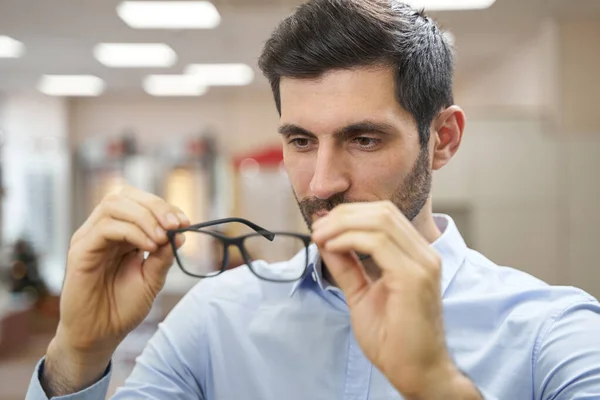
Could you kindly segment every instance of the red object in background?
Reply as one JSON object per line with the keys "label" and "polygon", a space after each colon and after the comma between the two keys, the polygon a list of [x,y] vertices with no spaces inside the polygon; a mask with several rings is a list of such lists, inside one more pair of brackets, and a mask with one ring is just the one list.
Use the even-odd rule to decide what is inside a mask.
{"label": "red object in background", "polygon": [[207,146],[205,141],[200,138],[195,138],[188,141],[188,150],[190,155],[196,157],[203,155],[207,150]]}
{"label": "red object in background", "polygon": [[115,158],[122,155],[124,152],[124,146],[122,141],[114,139],[109,141],[107,148],[109,157]]}
{"label": "red object in background", "polygon": [[242,162],[247,159],[252,159],[256,161],[260,166],[271,167],[278,167],[283,160],[283,152],[281,146],[274,146],[272,147],[264,148],[258,151],[241,155],[234,158],[234,164],[236,169],[240,169],[239,168]]}

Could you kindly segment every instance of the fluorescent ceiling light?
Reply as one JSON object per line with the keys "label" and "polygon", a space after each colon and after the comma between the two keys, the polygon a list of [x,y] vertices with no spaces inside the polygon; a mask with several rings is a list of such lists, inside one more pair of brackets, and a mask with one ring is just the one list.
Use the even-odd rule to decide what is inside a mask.
{"label": "fluorescent ceiling light", "polygon": [[142,29],[210,29],[218,26],[221,20],[220,14],[212,3],[205,1],[123,1],[117,8],[117,12],[120,18],[128,25],[133,28]]}
{"label": "fluorescent ceiling light", "polygon": [[422,8],[428,11],[443,11],[458,10],[481,9],[489,8],[496,0],[405,0],[405,2],[414,8],[422,9]]}
{"label": "fluorescent ceiling light", "polygon": [[25,47],[23,43],[12,38],[7,36],[0,36],[0,58],[18,58],[22,56],[25,51]]}
{"label": "fluorescent ceiling light", "polygon": [[40,80],[37,87],[39,91],[45,94],[53,96],[99,96],[105,89],[106,84],[103,80],[95,76],[89,75],[44,75]]}
{"label": "fluorescent ceiling light", "polygon": [[250,84],[254,78],[254,71],[250,66],[243,64],[191,64],[186,68],[185,73],[195,77],[203,84],[207,86],[240,86]]}
{"label": "fluorescent ceiling light", "polygon": [[173,66],[177,60],[177,55],[171,47],[162,43],[101,43],[94,47],[94,56],[98,61],[106,66],[111,67],[156,68]]}
{"label": "fluorescent ceiling light", "polygon": [[198,82],[198,81],[195,77],[187,75],[148,75],[143,82],[143,89],[149,94],[155,96],[200,96],[206,93],[207,87]]}

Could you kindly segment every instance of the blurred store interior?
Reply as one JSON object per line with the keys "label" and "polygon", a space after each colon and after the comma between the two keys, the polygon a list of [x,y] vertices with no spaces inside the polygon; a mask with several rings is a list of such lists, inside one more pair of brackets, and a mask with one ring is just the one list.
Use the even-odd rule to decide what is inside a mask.
{"label": "blurred store interior", "polygon": [[[203,22],[181,17],[174,26],[145,26],[126,5],[116,0],[0,0],[0,160],[2,192],[0,278],[0,400],[22,399],[34,367],[56,328],[60,292],[70,237],[102,197],[126,183],[157,194],[183,209],[194,222],[229,216],[243,216],[270,229],[306,231],[283,168],[277,115],[269,85],[256,66],[261,47],[273,28],[301,2],[297,0],[218,0],[202,4]],[[462,147],[450,165],[434,175],[434,210],[453,216],[469,245],[499,264],[522,269],[549,283],[577,286],[600,298],[600,271],[595,250],[600,234],[600,129],[599,124],[600,2],[592,0],[498,0],[485,9],[437,10],[431,12],[451,37],[456,48],[455,99],[469,117]],[[165,288],[150,317],[119,347],[113,383],[116,387],[163,316],[197,281],[173,267]],[[141,50],[109,44],[151,44]]]}

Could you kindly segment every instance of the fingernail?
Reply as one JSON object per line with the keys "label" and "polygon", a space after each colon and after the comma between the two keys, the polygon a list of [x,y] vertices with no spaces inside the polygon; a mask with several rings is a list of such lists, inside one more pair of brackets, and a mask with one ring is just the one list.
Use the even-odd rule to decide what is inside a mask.
{"label": "fingernail", "polygon": [[182,213],[178,213],[178,215],[177,215],[180,221],[185,224],[190,223],[190,221],[186,216],[186,215]]}
{"label": "fingernail", "polygon": [[164,239],[166,235],[166,232],[159,226],[157,226],[156,229],[156,233],[159,238]]}
{"label": "fingernail", "polygon": [[152,249],[156,248],[156,244],[152,240],[148,239],[147,242],[150,248],[151,247]]}
{"label": "fingernail", "polygon": [[172,226],[179,226],[180,221],[179,220],[174,214],[168,214],[166,217],[168,223]]}

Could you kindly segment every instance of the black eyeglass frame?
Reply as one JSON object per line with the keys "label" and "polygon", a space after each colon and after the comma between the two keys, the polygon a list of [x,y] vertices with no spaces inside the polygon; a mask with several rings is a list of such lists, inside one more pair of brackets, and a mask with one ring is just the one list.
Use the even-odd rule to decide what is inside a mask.
{"label": "black eyeglass frame", "polygon": [[[225,271],[229,260],[229,246],[237,246],[246,264],[252,273],[258,278],[267,281],[274,282],[287,283],[300,280],[307,274],[308,268],[308,253],[310,244],[312,241],[312,236],[293,232],[277,231],[273,232],[263,228],[246,219],[233,217],[209,221],[192,225],[188,227],[168,230],[167,235],[173,250],[174,255],[179,267],[186,275],[197,278],[209,278],[217,276]],[[255,271],[252,265],[252,259],[246,249],[244,243],[247,238],[252,237],[261,236],[272,242],[276,235],[294,237],[301,240],[304,244],[305,258],[305,265],[302,273],[298,278],[283,280],[285,279],[272,279],[264,277]],[[196,232],[198,231],[213,236],[222,242],[223,248],[223,259],[220,270],[215,273],[208,275],[193,274],[186,270],[179,256],[175,240],[177,234],[188,232]],[[241,223],[253,229],[256,232],[234,237],[230,237],[215,231],[205,230],[203,228],[229,223],[236,222]]]}

